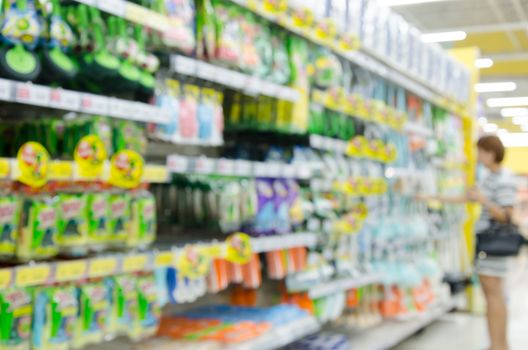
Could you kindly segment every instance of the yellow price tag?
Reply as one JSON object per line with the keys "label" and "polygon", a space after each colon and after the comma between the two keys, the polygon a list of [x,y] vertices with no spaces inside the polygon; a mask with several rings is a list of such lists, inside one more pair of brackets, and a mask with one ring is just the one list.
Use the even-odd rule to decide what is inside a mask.
{"label": "yellow price tag", "polygon": [[6,269],[8,268],[4,269],[1,269],[0,272],[0,289],[4,289],[10,286],[12,279],[12,269]]}
{"label": "yellow price tag", "polygon": [[17,287],[23,287],[41,285],[48,281],[51,273],[51,269],[49,265],[45,264],[40,265],[20,267],[16,269],[16,276],[15,283]]}
{"label": "yellow price tag", "polygon": [[169,177],[169,173],[167,167],[165,166],[149,165],[145,167],[142,179],[143,182],[152,183],[164,183],[168,182]]}
{"label": "yellow price tag", "polygon": [[243,233],[233,233],[226,241],[227,249],[226,256],[226,260],[238,264],[246,264],[251,260],[252,254],[251,238],[247,234]]}
{"label": "yellow price tag", "polygon": [[111,275],[116,272],[117,266],[117,260],[114,258],[98,258],[100,259],[95,259],[91,261],[89,268],[88,276],[93,278],[94,277],[100,277],[107,276]]}
{"label": "yellow price tag", "polygon": [[83,180],[95,180],[101,177],[103,173],[104,163],[107,158],[107,152],[104,143],[101,138],[95,135],[87,135],[79,141],[74,151],[74,158],[76,170],[76,176]]}
{"label": "yellow price tag", "polygon": [[84,277],[87,271],[87,261],[72,261],[70,262],[66,262],[58,263],[56,270],[56,274],[55,279],[59,282],[73,281],[80,279]]}
{"label": "yellow price tag", "polygon": [[11,168],[10,164],[10,160],[7,158],[0,158],[0,179],[8,179],[10,175]]}
{"label": "yellow price tag", "polygon": [[48,151],[40,143],[30,141],[22,145],[17,154],[17,180],[31,187],[41,187],[47,183],[49,172],[50,157]]}
{"label": "yellow price tag", "polygon": [[182,276],[187,277],[191,279],[195,279],[200,278],[206,276],[209,271],[211,263],[211,260],[207,253],[206,249],[202,247],[192,246],[186,246],[182,251],[177,259],[177,267]]}
{"label": "yellow price tag", "polygon": [[163,253],[158,253],[155,257],[155,267],[159,267],[174,266],[174,256],[172,252],[161,252]]}
{"label": "yellow price tag", "polygon": [[126,188],[134,188],[139,185],[144,171],[144,160],[137,152],[129,150],[122,150],[113,155],[112,159],[111,159],[109,183],[117,187]]}
{"label": "yellow price tag", "polygon": [[145,270],[148,262],[148,256],[145,254],[141,254],[137,255],[134,255],[125,257],[123,260],[122,270],[125,272],[134,272],[141,271]]}
{"label": "yellow price tag", "polygon": [[50,167],[49,178],[53,180],[71,180],[73,177],[73,163],[68,161],[51,161]]}

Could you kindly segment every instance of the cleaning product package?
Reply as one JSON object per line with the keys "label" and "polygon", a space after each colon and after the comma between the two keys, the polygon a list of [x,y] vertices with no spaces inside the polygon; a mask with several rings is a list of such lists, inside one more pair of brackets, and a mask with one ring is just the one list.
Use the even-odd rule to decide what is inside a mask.
{"label": "cleaning product package", "polygon": [[5,350],[31,350],[31,327],[33,311],[33,304],[31,291],[28,289],[13,289],[9,288],[0,290],[0,349]]}
{"label": "cleaning product package", "polygon": [[19,225],[21,206],[21,202],[18,196],[14,195],[5,195],[0,198],[0,258],[4,258],[8,259],[14,257],[16,254]]}

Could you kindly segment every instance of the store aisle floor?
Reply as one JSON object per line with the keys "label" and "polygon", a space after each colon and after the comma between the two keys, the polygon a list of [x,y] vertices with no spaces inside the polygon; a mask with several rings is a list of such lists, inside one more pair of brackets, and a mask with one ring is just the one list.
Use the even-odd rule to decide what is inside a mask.
{"label": "store aisle floor", "polygon": [[[469,315],[462,313],[453,313],[446,316],[428,327],[424,332],[409,339],[394,350],[484,350],[488,348],[489,344],[486,331],[485,317]],[[528,350],[528,297],[528,254],[523,254],[516,262],[514,271],[508,281],[509,311],[509,337],[511,350]]]}

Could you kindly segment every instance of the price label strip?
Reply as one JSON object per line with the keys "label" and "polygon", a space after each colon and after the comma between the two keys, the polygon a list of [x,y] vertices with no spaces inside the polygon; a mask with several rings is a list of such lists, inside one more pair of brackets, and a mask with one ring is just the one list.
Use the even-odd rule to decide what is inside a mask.
{"label": "price label strip", "polygon": [[95,259],[90,262],[89,266],[88,277],[92,278],[108,276],[114,274],[116,271],[118,266],[116,258],[98,258],[100,259]]}
{"label": "price label strip", "polygon": [[134,255],[125,257],[122,262],[122,271],[125,272],[131,272],[144,271],[147,267],[149,260],[148,255],[144,254],[139,254],[141,255]]}
{"label": "price label strip", "polygon": [[88,269],[87,261],[73,261],[69,262],[64,262],[56,264],[55,276],[55,280],[58,282],[76,281],[85,277]]}
{"label": "price label strip", "polygon": [[51,275],[51,269],[50,265],[46,264],[40,264],[42,265],[28,266],[20,267],[16,269],[16,273],[15,284],[18,287],[24,287],[40,285],[45,284],[49,279]]}

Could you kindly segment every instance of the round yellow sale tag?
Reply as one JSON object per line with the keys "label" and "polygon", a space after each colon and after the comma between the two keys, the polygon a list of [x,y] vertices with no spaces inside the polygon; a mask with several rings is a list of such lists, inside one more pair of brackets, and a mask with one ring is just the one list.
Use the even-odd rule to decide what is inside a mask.
{"label": "round yellow sale tag", "polygon": [[93,179],[101,177],[103,172],[104,162],[108,156],[103,142],[97,135],[87,135],[80,140],[77,145],[74,152],[74,159],[77,169],[77,175],[82,179]]}
{"label": "round yellow sale tag", "polygon": [[133,188],[138,186],[141,181],[144,169],[144,161],[141,155],[134,151],[128,150],[122,150],[113,155],[111,159],[109,183],[115,186],[123,188]]}
{"label": "round yellow sale tag", "polygon": [[240,233],[235,233],[228,237],[226,241],[227,250],[226,251],[226,260],[233,263],[238,264],[245,264],[249,262],[251,258],[252,254],[251,238],[247,234],[238,232]]}
{"label": "round yellow sale tag", "polygon": [[48,151],[40,143],[30,141],[22,145],[19,150],[17,156],[17,164],[19,172],[18,175],[17,180],[31,187],[41,187],[47,183],[49,170],[50,158]]}
{"label": "round yellow sale tag", "polygon": [[176,266],[179,273],[183,276],[191,279],[195,279],[205,277],[210,270],[211,260],[207,253],[206,249],[189,245],[182,250],[176,261]]}

